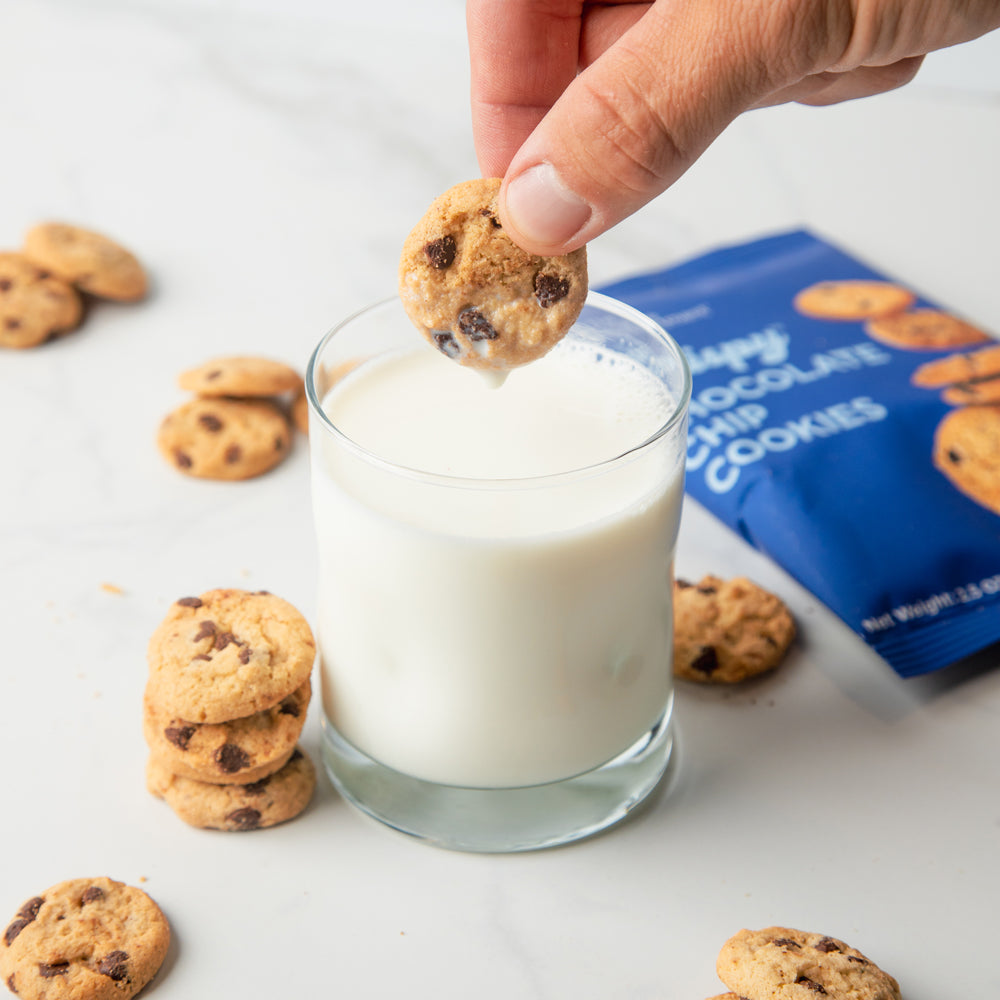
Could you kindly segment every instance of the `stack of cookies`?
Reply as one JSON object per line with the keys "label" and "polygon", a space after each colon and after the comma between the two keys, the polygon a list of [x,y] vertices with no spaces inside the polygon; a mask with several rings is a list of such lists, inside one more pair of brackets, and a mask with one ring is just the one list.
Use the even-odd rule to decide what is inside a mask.
{"label": "stack of cookies", "polygon": [[315,767],[298,745],[311,695],[310,678],[316,647],[308,623],[291,604],[266,592],[220,589],[176,601],[149,641],[149,675],[144,698],[143,729],[150,751],[146,783],[151,794],[164,799],[185,822],[200,828],[237,831],[269,827],[297,816],[307,806],[315,787]]}
{"label": "stack of cookies", "polygon": [[144,269],[132,253],[102,234],[63,223],[48,222],[34,226],[26,235],[23,247],[17,252],[0,252],[0,347],[20,349],[31,348],[77,328],[84,318],[84,296],[126,302],[137,301],[146,295],[148,284]]}
{"label": "stack of cookies", "polygon": [[901,1000],[897,981],[860,952],[838,939],[825,935],[781,927],[770,927],[762,930],[741,930],[725,942],[718,956],[716,968],[719,977],[730,992],[720,995],[712,1000],[816,1000],[816,996],[827,996],[834,1000]]}
{"label": "stack of cookies", "polygon": [[279,361],[261,357],[232,356],[214,359],[181,373],[178,380],[180,387],[195,396],[176,408],[163,419],[158,432],[157,441],[160,452],[175,469],[189,476],[221,480],[243,480],[263,474],[282,462],[289,453],[293,425],[305,430],[303,379],[291,366]]}

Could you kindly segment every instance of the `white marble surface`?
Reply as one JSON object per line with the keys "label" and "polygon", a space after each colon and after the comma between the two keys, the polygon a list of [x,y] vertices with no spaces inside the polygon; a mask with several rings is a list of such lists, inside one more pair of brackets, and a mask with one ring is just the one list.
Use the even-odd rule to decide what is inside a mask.
{"label": "white marble surface", "polygon": [[[272,475],[240,485],[187,481],[165,465],[152,444],[158,420],[181,399],[175,373],[216,353],[263,352],[301,365],[329,324],[392,289],[401,238],[436,193],[476,172],[467,109],[468,73],[461,0],[351,4],[333,0],[2,0],[0,17],[0,245],[15,248],[30,223],[54,216],[107,230],[135,249],[155,276],[155,294],[141,306],[97,306],[81,332],[38,350],[0,354],[0,816],[0,920],[43,887],[65,878],[99,873],[144,886],[164,907],[176,932],[169,960],[150,997],[296,996],[688,1000],[722,992],[713,970],[719,944],[738,927],[780,923],[848,938],[899,977],[907,1000],[986,995],[1000,987],[995,944],[1000,867],[1000,672],[982,664],[903,683],[786,577],[692,507],[686,512],[678,566],[685,574],[746,572],[787,596],[802,624],[803,641],[777,676],[743,691],[680,691],[677,779],[638,816],[610,834],[566,849],[511,857],[459,855],[416,844],[360,818],[324,782],[307,813],[291,825],[251,835],[222,835],[190,830],[144,791],[140,711],[146,638],[175,597],[216,586],[267,587],[312,614],[314,572],[304,446]],[[590,248],[594,283],[668,263],[719,243],[805,223],[998,332],[997,235],[1000,230],[1000,38],[992,37],[931,58],[913,85],[892,95],[825,110],[785,107],[739,120],[676,188]],[[306,729],[306,748],[318,745],[318,704]]]}

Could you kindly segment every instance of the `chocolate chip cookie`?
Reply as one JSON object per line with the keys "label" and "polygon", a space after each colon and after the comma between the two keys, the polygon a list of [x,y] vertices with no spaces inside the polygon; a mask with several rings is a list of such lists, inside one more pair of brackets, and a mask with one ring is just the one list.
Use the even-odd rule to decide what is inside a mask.
{"label": "chocolate chip cookie", "polygon": [[978,405],[959,408],[947,414],[939,424],[935,432],[932,455],[934,464],[958,490],[977,503],[995,513],[1000,514],[1000,405]]}
{"label": "chocolate chip cookie", "polygon": [[890,346],[906,350],[938,351],[984,342],[990,339],[984,331],[951,314],[930,308],[909,311],[870,320],[865,326],[865,332],[872,338]]}
{"label": "chocolate chip cookie", "polygon": [[135,301],[145,297],[149,282],[144,269],[133,253],[103,234],[76,226],[55,222],[47,222],[32,227],[25,236],[23,252],[32,262],[85,292],[100,298],[122,301]]}
{"label": "chocolate chip cookie", "polygon": [[315,642],[308,623],[291,604],[271,594],[233,589],[219,589],[176,601],[152,635],[148,647],[149,675],[146,692],[153,703],[172,717],[197,723],[221,723],[263,712],[280,703],[309,679],[315,656]]}
{"label": "chocolate chip cookie", "polygon": [[776,596],[743,577],[728,580],[708,575],[696,584],[680,579],[674,582],[674,674],[680,678],[707,683],[732,683],[741,681],[776,667],[784,657],[795,635],[794,621],[785,604]]}
{"label": "chocolate chip cookie", "polygon": [[75,329],[80,323],[83,313],[82,303],[78,295],[70,285],[36,266],[21,254],[2,252],[0,256],[0,347],[24,349],[36,346],[59,334]]}
{"label": "chocolate chip cookie", "polygon": [[24,1000],[120,1000],[135,996],[154,976],[165,958],[170,940],[170,925],[155,902],[140,890],[105,877],[65,880],[26,902],[7,926],[0,944],[0,978],[13,993]]}
{"label": "chocolate chip cookie", "polygon": [[247,717],[216,724],[188,722],[160,709],[147,693],[144,698],[143,731],[152,756],[174,774],[199,780],[223,784],[244,784],[258,780],[280,769],[287,761],[295,747],[305,722],[311,694],[311,685],[308,681],[270,708]]}
{"label": "chocolate chip cookie", "polygon": [[147,766],[147,787],[151,794],[164,800],[180,818],[190,825],[204,829],[231,831],[248,831],[270,827],[288,821],[301,813],[311,800],[316,784],[315,768],[306,754],[296,747],[287,763],[278,771],[253,783],[223,785],[199,781],[171,774],[167,768],[151,757]]}
{"label": "chocolate chip cookie", "polygon": [[953,354],[924,363],[915,370],[911,379],[914,385],[926,388],[939,388],[947,386],[975,382],[979,380],[1000,377],[1000,344],[969,351]]}
{"label": "chocolate chip cookie", "polygon": [[793,300],[794,307],[801,313],[815,318],[845,321],[858,321],[891,315],[909,308],[915,300],[914,294],[901,286],[890,282],[869,280],[831,280],[815,284],[799,292]]}
{"label": "chocolate chip cookie", "polygon": [[272,397],[300,390],[304,381],[296,370],[283,362],[267,358],[248,356],[227,356],[213,359],[181,373],[177,380],[181,388],[204,397],[232,396],[237,397]]}
{"label": "chocolate chip cookie", "polygon": [[833,1000],[901,1000],[897,981],[857,950],[833,937],[781,927],[770,927],[759,931],[741,930],[724,944],[717,959],[717,972],[723,983],[740,997],[750,1000],[816,1000],[817,996],[826,996]]}
{"label": "chocolate chip cookie", "polygon": [[460,365],[503,372],[541,357],[565,335],[579,315],[587,294],[587,267],[585,247],[559,258],[530,255],[511,241],[502,228],[496,209],[500,179],[480,179],[461,183],[437,198],[405,241],[399,266],[399,293],[406,312],[416,327],[433,346]]}
{"label": "chocolate chip cookie", "polygon": [[285,414],[270,401],[220,398],[197,398],[180,405],[164,418],[158,430],[157,444],[161,453],[174,468],[189,476],[220,480],[245,480],[268,472],[288,456],[291,443],[291,427]]}

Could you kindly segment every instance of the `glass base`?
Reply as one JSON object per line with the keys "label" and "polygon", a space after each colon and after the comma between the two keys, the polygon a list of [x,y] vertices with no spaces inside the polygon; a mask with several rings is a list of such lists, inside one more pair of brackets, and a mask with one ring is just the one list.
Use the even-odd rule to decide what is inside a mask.
{"label": "glass base", "polygon": [[666,770],[674,745],[669,708],[659,722],[629,749],[595,770],[555,782],[523,787],[486,789],[444,785],[417,779],[381,765],[346,741],[325,717],[323,723],[322,755],[325,768],[336,789],[354,806],[390,827],[443,848],[474,852],[520,852],[565,844],[597,833],[621,821],[654,790]]}

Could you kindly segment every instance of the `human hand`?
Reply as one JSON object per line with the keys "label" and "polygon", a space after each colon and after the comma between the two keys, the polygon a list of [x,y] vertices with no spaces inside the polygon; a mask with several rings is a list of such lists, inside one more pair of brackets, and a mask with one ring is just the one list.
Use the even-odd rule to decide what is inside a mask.
{"label": "human hand", "polygon": [[820,106],[888,91],[911,80],[925,53],[971,39],[1000,26],[1000,2],[993,0],[658,0],[652,2],[569,0],[467,0],[467,18],[472,74],[473,133],[483,176],[505,176],[499,199],[500,219],[511,238],[530,252],[546,255],[568,253],[620,222],[670,186],[738,115],[751,108],[792,101]]}

